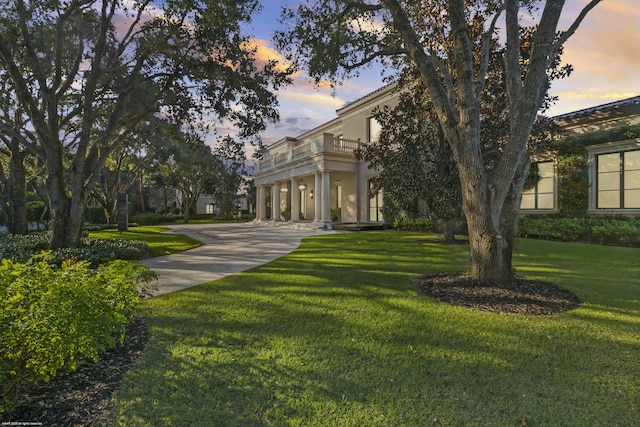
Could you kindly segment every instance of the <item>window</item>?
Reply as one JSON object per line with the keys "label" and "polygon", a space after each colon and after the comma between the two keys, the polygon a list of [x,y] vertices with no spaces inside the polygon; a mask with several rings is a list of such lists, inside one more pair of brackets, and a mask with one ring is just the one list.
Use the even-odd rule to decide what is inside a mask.
{"label": "window", "polygon": [[205,205],[205,214],[214,214],[214,205],[215,204],[209,203]]}
{"label": "window", "polygon": [[531,166],[532,172],[537,173],[539,179],[534,187],[523,191],[521,203],[521,209],[526,210],[551,210],[555,209],[555,190],[556,186],[555,169],[554,161],[543,162],[535,163]]}
{"label": "window", "polygon": [[368,120],[367,124],[368,140],[370,142],[379,140],[381,131],[381,126],[375,118],[371,117]]}
{"label": "window", "polygon": [[341,185],[337,185],[336,188],[336,208],[341,208],[342,206],[342,187]]}
{"label": "window", "polygon": [[383,222],[383,215],[382,211],[383,205],[383,196],[382,191],[377,191],[373,193],[374,186],[372,180],[368,181],[369,195],[369,222]]}
{"label": "window", "polygon": [[597,209],[640,208],[640,149],[635,151],[601,154],[597,156]]}

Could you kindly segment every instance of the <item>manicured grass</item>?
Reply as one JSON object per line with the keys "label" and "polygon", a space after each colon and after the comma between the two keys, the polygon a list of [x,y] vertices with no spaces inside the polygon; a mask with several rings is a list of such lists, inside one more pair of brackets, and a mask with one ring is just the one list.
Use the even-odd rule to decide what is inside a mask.
{"label": "manicured grass", "polygon": [[115,229],[90,232],[88,237],[128,240],[142,240],[148,243],[152,256],[157,256],[166,255],[191,249],[200,246],[202,243],[195,239],[182,235],[170,233],[161,233],[169,229],[169,227],[159,226],[139,226],[137,227],[130,227],[128,232],[119,232]]}
{"label": "manicured grass", "polygon": [[416,294],[411,279],[425,272],[468,270],[467,247],[423,243],[418,233],[374,232],[321,236],[305,239],[298,250],[267,265],[184,291],[146,300],[143,311],[152,332],[152,340],[142,361],[126,377],[116,396],[114,424],[126,426],[441,426],[627,426],[637,424],[640,408],[640,249],[521,240],[515,259],[520,274],[552,281],[577,293],[585,301],[580,309],[549,317],[496,314],[462,309]]}

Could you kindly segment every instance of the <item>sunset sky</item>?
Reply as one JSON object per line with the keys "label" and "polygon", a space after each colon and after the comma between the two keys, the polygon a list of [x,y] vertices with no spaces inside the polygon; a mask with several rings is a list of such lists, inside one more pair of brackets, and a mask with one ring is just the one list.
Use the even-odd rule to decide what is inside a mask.
{"label": "sunset sky", "polygon": [[[553,83],[552,94],[561,98],[548,114],[555,115],[590,107],[634,96],[640,94],[640,0],[603,0],[588,16],[576,33],[565,46],[564,61],[574,66],[574,72],[569,78]],[[361,97],[383,85],[379,67],[361,72],[361,77],[349,81],[337,89],[336,95],[332,96],[330,88],[315,89],[303,74],[296,76],[294,85],[279,93],[281,121],[269,127],[262,135],[264,144],[269,144],[286,136],[297,136],[335,117],[337,109],[349,102]],[[281,6],[292,3],[286,0],[263,0],[264,11],[254,18],[254,22],[248,30],[256,39],[261,55],[273,59],[280,57],[271,44],[272,33],[279,27],[278,19]],[[567,28],[588,0],[566,0],[562,30]]]}

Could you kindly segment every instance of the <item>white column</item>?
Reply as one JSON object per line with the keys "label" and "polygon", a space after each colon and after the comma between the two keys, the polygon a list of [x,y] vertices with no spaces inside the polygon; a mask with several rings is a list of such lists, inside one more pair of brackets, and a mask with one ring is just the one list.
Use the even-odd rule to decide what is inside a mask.
{"label": "white column", "polygon": [[290,187],[291,197],[291,221],[299,221],[300,205],[299,197],[300,193],[297,187],[296,179],[291,179]]}
{"label": "white column", "polygon": [[278,183],[275,183],[273,187],[272,208],[272,220],[277,221],[281,220],[280,219],[281,214],[280,201],[280,187]]}
{"label": "white column", "polygon": [[260,202],[261,197],[260,193],[263,191],[261,190],[262,186],[257,184],[256,189],[256,221],[260,221],[262,219],[260,216]]}
{"label": "white column", "polygon": [[264,220],[265,204],[265,196],[264,194],[265,190],[263,186],[259,185],[256,189],[256,219],[259,221]]}
{"label": "white column", "polygon": [[314,189],[314,221],[319,222],[321,219],[321,204],[322,196],[321,177],[319,172],[314,175],[315,182]]}
{"label": "white column", "polygon": [[330,173],[323,170],[322,175],[322,195],[321,220],[324,222],[330,222],[330,206],[331,202],[330,187]]}

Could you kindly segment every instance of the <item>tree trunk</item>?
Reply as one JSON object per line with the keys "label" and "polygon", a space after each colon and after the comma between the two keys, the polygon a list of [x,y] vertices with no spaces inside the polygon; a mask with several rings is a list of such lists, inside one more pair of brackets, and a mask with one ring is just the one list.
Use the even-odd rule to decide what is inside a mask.
{"label": "tree trunk", "polygon": [[10,159],[8,183],[8,200],[9,216],[7,226],[9,233],[14,234],[23,235],[27,234],[28,230],[26,195],[26,172],[24,164],[24,153],[19,151],[19,148],[12,151]]}
{"label": "tree trunk", "polygon": [[139,177],[139,188],[140,202],[141,212],[144,213],[145,211],[144,191],[143,178],[143,172],[141,169]]}
{"label": "tree trunk", "polygon": [[472,182],[466,174],[461,174],[461,182],[463,186],[463,208],[467,219],[469,235],[471,266],[471,273],[477,280],[496,283],[508,283],[515,278],[512,262],[512,256],[516,241],[521,197],[524,182],[528,173],[530,162],[528,156],[523,156],[516,167],[513,179],[506,196],[502,203],[492,199],[491,186],[486,184],[484,180],[477,182]]}
{"label": "tree trunk", "polygon": [[46,186],[50,202],[52,217],[52,235],[49,249],[74,248],[79,247],[82,230],[85,197],[83,197],[83,188],[71,182],[71,195],[67,194],[64,177],[64,170],[62,160],[62,147],[58,144],[45,145],[47,173]]}
{"label": "tree trunk", "polygon": [[[514,277],[512,265],[512,250],[513,246],[503,233],[503,231],[496,228],[492,220],[492,207],[476,202],[473,207],[465,209],[468,224],[471,267],[471,274],[478,280],[487,282],[504,283],[511,281]],[[514,234],[510,229],[509,234]]]}
{"label": "tree trunk", "polygon": [[515,235],[515,230],[508,229],[514,225],[513,212],[504,211],[504,200],[497,196],[495,183],[492,179],[492,173],[486,167],[480,148],[480,138],[479,127],[471,120],[459,124],[454,128],[444,128],[448,133],[447,138],[451,144],[458,169],[462,192],[463,210],[467,220],[470,250],[471,274],[475,279],[486,282],[507,283],[514,279],[511,251],[513,247],[511,236]]}
{"label": "tree trunk", "polygon": [[188,224],[190,220],[191,201],[190,196],[188,196],[183,192],[182,206],[183,214],[183,220],[185,224]]}
{"label": "tree trunk", "polygon": [[457,221],[457,219],[446,219],[442,221],[443,242],[446,244],[452,244],[456,242],[455,236],[455,232]]}

